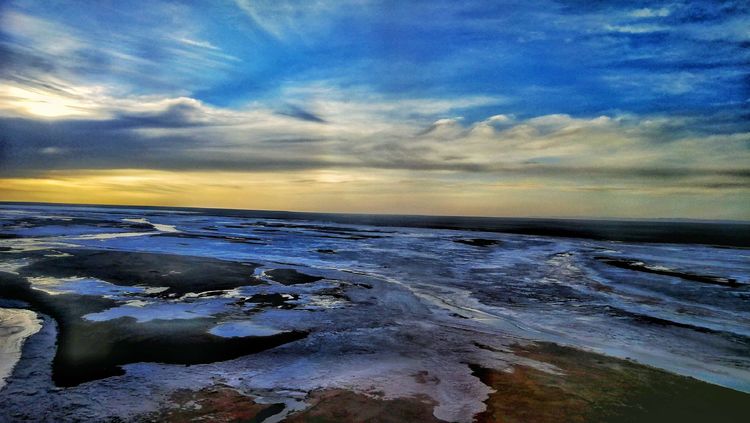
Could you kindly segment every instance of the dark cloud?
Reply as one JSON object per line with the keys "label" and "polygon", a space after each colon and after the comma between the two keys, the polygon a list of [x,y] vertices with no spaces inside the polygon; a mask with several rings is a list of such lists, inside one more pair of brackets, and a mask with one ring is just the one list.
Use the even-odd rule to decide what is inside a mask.
{"label": "dark cloud", "polygon": [[581,178],[590,177],[598,177],[622,179],[632,178],[659,181],[669,181],[688,180],[693,178],[714,177],[720,177],[747,180],[742,183],[750,183],[750,167],[744,168],[715,168],[675,167],[587,167],[536,165],[532,164],[521,169],[517,168],[497,167],[493,168],[494,171],[518,171],[525,174],[548,176],[576,176]]}
{"label": "dark cloud", "polygon": [[169,105],[163,110],[148,112],[121,112],[116,115],[115,119],[106,121],[105,120],[104,125],[109,128],[185,128],[189,127],[218,125],[227,124],[220,121],[208,121],[205,119],[204,112],[196,101],[179,101]]}
{"label": "dark cloud", "polygon": [[[741,158],[750,147],[739,135],[750,131],[750,50],[735,25],[749,14],[746,1],[572,1],[437,1],[385,3],[350,11],[331,10],[331,25],[309,37],[265,38],[225,23],[226,9],[154,2],[152,7],[89,7],[101,19],[76,20],[82,6],[73,1],[53,10],[31,4],[6,8],[22,22],[0,28],[0,81],[27,91],[64,97],[99,118],[42,120],[0,117],[0,172],[3,176],[38,175],[50,170],[123,169],[282,171],[317,169],[373,169],[426,172],[480,181],[519,177],[574,181],[627,181],[629,185],[670,186],[690,184],[707,189],[743,189],[750,178],[748,170],[731,159],[732,152]],[[474,96],[503,97],[502,101],[454,107],[393,107],[402,100],[427,99],[445,103]],[[518,121],[483,122],[489,138],[473,139],[474,123],[500,113],[516,114]],[[604,124],[611,132],[599,138],[586,119],[604,114],[622,122]],[[176,36],[172,28],[205,28],[203,33],[191,33],[187,43]],[[11,116],[25,116],[33,111],[6,98]],[[578,116],[564,121],[552,119],[547,126],[531,118],[549,114]],[[680,160],[679,148],[700,143],[695,157]],[[336,107],[359,106],[354,120]],[[542,147],[525,150],[524,135]],[[516,124],[526,133],[514,139],[510,132]],[[188,18],[181,20],[166,11],[182,11]],[[615,166],[619,153],[631,160]],[[256,126],[241,119],[267,119]],[[39,25],[39,31],[25,31],[24,25]],[[214,34],[210,41],[196,36]]]}
{"label": "dark cloud", "polygon": [[301,138],[279,138],[265,139],[259,142],[262,144],[273,145],[303,145],[315,143],[323,143],[329,140],[323,138],[299,137]]}
{"label": "dark cloud", "polygon": [[718,22],[750,12],[750,5],[745,0],[723,0],[707,0],[699,1],[694,0],[677,3],[680,6],[675,8],[674,12],[667,18],[667,22],[682,23],[701,24]]}
{"label": "dark cloud", "polygon": [[0,41],[0,71],[4,77],[14,73],[25,74],[39,72],[46,73],[50,73],[56,70],[56,66],[54,61],[41,55],[33,53],[27,49],[21,47],[8,42]]}
{"label": "dark cloud", "polygon": [[[189,131],[182,135],[171,135],[152,138],[130,129],[135,128],[132,117],[100,121],[69,121],[42,122],[29,119],[0,119],[0,176],[31,176],[52,170],[79,169],[133,169],[236,171],[288,171],[318,169],[382,169],[387,170],[452,172],[486,178],[513,176],[550,178],[577,181],[628,181],[665,186],[683,185],[695,180],[695,186],[714,189],[729,189],[748,188],[750,183],[750,167],[649,166],[614,167],[610,166],[579,166],[554,163],[497,164],[475,163],[465,157],[457,156],[448,161],[435,145],[412,146],[395,140],[370,146],[368,152],[342,149],[340,144],[326,145],[324,139],[284,138],[255,140],[238,149],[234,146],[217,144],[206,151],[206,139]],[[152,116],[141,122],[146,127],[184,127],[190,119],[183,117],[183,112],[196,110],[182,105],[175,111],[169,108],[159,120]],[[316,149],[307,148],[309,142],[316,143]]]}
{"label": "dark cloud", "polygon": [[306,121],[320,123],[327,123],[327,121],[319,116],[301,107],[293,105],[287,105],[284,109],[276,113],[282,115],[287,116]]}

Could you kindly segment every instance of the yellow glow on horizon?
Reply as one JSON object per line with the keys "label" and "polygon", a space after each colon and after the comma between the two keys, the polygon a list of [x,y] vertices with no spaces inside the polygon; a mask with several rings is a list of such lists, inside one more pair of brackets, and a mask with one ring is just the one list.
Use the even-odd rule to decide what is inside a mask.
{"label": "yellow glow on horizon", "polygon": [[[544,216],[650,217],[672,216],[689,217],[705,217],[707,210],[713,208],[716,198],[709,195],[698,197],[689,193],[643,192],[574,190],[539,180],[469,181],[437,174],[430,179],[416,177],[406,171],[380,170],[333,170],[286,172],[246,172],[168,171],[120,169],[111,170],[56,171],[37,177],[0,179],[0,201],[18,201],[64,203],[226,208],[326,212],[539,217]],[[742,197],[738,195],[736,204],[731,203],[723,210],[727,217],[748,216]]]}

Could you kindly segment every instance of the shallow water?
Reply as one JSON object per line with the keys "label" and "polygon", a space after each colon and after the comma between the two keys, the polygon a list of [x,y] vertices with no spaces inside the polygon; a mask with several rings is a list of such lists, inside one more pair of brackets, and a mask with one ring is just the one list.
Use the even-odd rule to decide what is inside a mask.
{"label": "shallow water", "polygon": [[[305,347],[341,358],[334,366],[324,354],[306,356],[303,370],[298,358],[288,358],[290,368],[255,378],[269,389],[295,370],[313,383],[339,383],[332,373],[365,375],[378,370],[406,375],[415,366],[440,368],[456,380],[464,378],[462,356],[481,353],[460,349],[477,342],[500,346],[521,340],[544,340],[590,349],[750,393],[750,250],[739,247],[649,242],[641,243],[450,229],[334,223],[329,220],[281,219],[247,213],[243,216],[125,208],[0,206],[0,231],[21,237],[0,240],[0,268],[23,272],[23,263],[82,249],[179,254],[258,264],[253,276],[264,283],[212,292],[204,291],[162,298],[154,286],[122,286],[81,275],[77,278],[30,279],[33,287],[58,296],[72,293],[114,300],[112,307],[82,316],[89,321],[124,321],[136,332],[140,324],[191,319],[211,319],[207,332],[219,338],[266,336],[294,330],[310,332]],[[463,394],[436,387],[433,395],[453,395],[454,408],[438,408],[437,414],[455,418],[478,408],[470,390]],[[318,278],[282,285],[267,276],[273,269],[292,269]],[[630,260],[669,275],[612,266],[607,260]],[[379,381],[389,395],[426,387],[398,386],[394,379]],[[481,360],[513,360],[505,354],[492,354],[484,349]],[[700,282],[708,277],[736,281],[732,286]],[[415,359],[390,360],[391,353]],[[339,346],[335,356],[326,339]],[[137,365],[129,365],[128,372],[137,372]],[[363,354],[375,361],[362,360]]]}

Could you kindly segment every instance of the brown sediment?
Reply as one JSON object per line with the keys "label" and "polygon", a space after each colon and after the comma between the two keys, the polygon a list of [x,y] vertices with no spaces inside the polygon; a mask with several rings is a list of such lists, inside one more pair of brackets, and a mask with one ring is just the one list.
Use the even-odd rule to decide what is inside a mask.
{"label": "brown sediment", "polygon": [[471,365],[474,374],[485,384],[495,390],[485,402],[487,410],[475,416],[478,423],[565,422],[581,423],[590,422],[664,422],[669,421],[692,422],[743,422],[750,413],[750,395],[624,360],[549,343],[513,347],[515,354],[540,362],[551,364],[560,370],[559,374],[549,373],[527,365],[516,365],[509,372]]}
{"label": "brown sediment", "polygon": [[610,293],[614,292],[614,289],[611,287],[598,282],[593,282],[589,285],[597,291],[601,292]]}
{"label": "brown sediment", "polygon": [[419,397],[397,398],[388,400],[376,398],[346,390],[329,389],[313,392],[307,400],[312,404],[309,408],[289,416],[284,422],[293,423],[373,422],[384,423],[423,422],[444,422],[433,415],[435,402],[425,397]]}
{"label": "brown sediment", "polygon": [[222,423],[237,422],[244,422],[248,423],[261,422],[267,418],[283,411],[284,407],[283,403],[271,404],[260,404],[255,402],[252,397],[247,396],[227,386],[219,385],[196,391],[184,389],[176,391],[171,395],[167,404],[160,410],[138,419],[140,421],[153,421],[173,423],[192,422],[198,421]]}

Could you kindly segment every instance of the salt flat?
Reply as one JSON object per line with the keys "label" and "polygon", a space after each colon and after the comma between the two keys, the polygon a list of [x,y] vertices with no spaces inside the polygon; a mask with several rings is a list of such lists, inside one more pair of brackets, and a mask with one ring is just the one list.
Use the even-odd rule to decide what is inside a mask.
{"label": "salt flat", "polygon": [[[0,208],[0,299],[13,302],[15,308],[2,308],[0,345],[11,354],[2,358],[7,384],[0,392],[0,416],[8,420],[43,418],[126,419],[179,419],[211,412],[261,416],[268,421],[304,421],[344,414],[349,419],[361,418],[347,404],[394,418],[445,421],[489,421],[521,410],[557,413],[535,405],[557,398],[574,419],[608,421],[644,408],[657,417],[664,407],[688,406],[694,418],[723,410],[727,422],[747,411],[750,388],[750,262],[746,248],[738,246],[612,240],[489,231],[336,222],[336,217],[229,215],[207,211],[80,207],[4,206]],[[524,404],[509,393],[537,385]],[[201,413],[185,404],[203,404]],[[673,393],[664,386],[684,386]]]}

